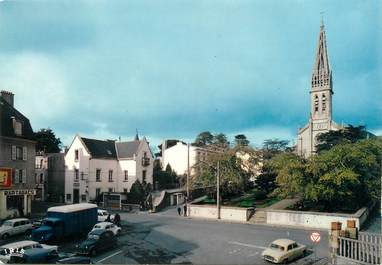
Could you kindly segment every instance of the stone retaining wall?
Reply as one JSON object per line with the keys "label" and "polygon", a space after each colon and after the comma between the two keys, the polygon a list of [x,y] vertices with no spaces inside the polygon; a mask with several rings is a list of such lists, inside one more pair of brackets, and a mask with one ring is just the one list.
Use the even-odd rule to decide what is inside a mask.
{"label": "stone retaining wall", "polygon": [[331,229],[331,222],[340,222],[343,224],[343,228],[346,224],[347,220],[354,220],[358,229],[362,228],[363,223],[366,221],[369,214],[369,210],[367,207],[363,207],[355,213],[353,214],[328,213],[316,212],[290,211],[292,210],[267,210],[266,213],[267,213],[266,222],[268,224],[283,225],[303,227],[309,228],[326,229]]}
{"label": "stone retaining wall", "polygon": [[[222,206],[220,210],[220,219],[223,220],[231,221],[244,222],[248,221],[254,212],[254,208],[232,207]],[[216,205],[200,205],[190,204],[188,211],[190,217],[202,218],[211,219],[217,219],[218,215],[218,211]]]}

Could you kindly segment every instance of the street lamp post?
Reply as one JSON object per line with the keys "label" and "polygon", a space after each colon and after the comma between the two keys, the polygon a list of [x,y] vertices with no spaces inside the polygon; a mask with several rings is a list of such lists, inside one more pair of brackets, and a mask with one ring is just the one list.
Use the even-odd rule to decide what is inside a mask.
{"label": "street lamp post", "polygon": [[189,186],[190,170],[190,145],[188,142],[187,147],[187,181],[186,179],[187,184],[185,185],[187,185],[186,189],[188,190],[186,190],[187,196],[186,194],[187,198],[188,201],[189,197]]}
{"label": "street lamp post", "polygon": [[219,173],[220,167],[219,169],[220,165],[220,163],[221,162],[217,161],[217,200],[216,198],[217,202],[217,219],[220,219],[220,171]]}

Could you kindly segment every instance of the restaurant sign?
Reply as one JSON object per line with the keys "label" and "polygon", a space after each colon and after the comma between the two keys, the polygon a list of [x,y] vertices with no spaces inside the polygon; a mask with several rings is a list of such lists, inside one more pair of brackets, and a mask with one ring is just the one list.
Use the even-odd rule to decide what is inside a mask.
{"label": "restaurant sign", "polygon": [[10,168],[0,168],[0,187],[11,187],[12,183],[12,169]]}
{"label": "restaurant sign", "polygon": [[24,195],[36,195],[36,190],[34,189],[29,189],[27,190],[5,190],[4,193],[5,196],[9,196]]}

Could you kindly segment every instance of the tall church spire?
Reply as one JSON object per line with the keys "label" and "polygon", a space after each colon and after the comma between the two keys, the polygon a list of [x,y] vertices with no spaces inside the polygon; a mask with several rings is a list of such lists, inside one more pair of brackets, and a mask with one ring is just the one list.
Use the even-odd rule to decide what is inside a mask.
{"label": "tall church spire", "polygon": [[326,41],[326,37],[324,25],[322,18],[321,19],[320,31],[317,46],[315,62],[313,67],[312,78],[312,90],[317,89],[322,89],[323,87],[327,87],[332,88],[332,81],[331,70],[329,62]]}

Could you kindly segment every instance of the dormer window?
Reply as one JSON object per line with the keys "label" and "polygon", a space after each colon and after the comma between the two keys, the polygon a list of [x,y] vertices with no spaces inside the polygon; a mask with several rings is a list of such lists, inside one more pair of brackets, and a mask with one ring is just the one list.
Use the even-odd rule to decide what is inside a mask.
{"label": "dormer window", "polygon": [[22,135],[22,123],[14,118],[13,116],[12,119],[13,127],[15,135],[20,136]]}

